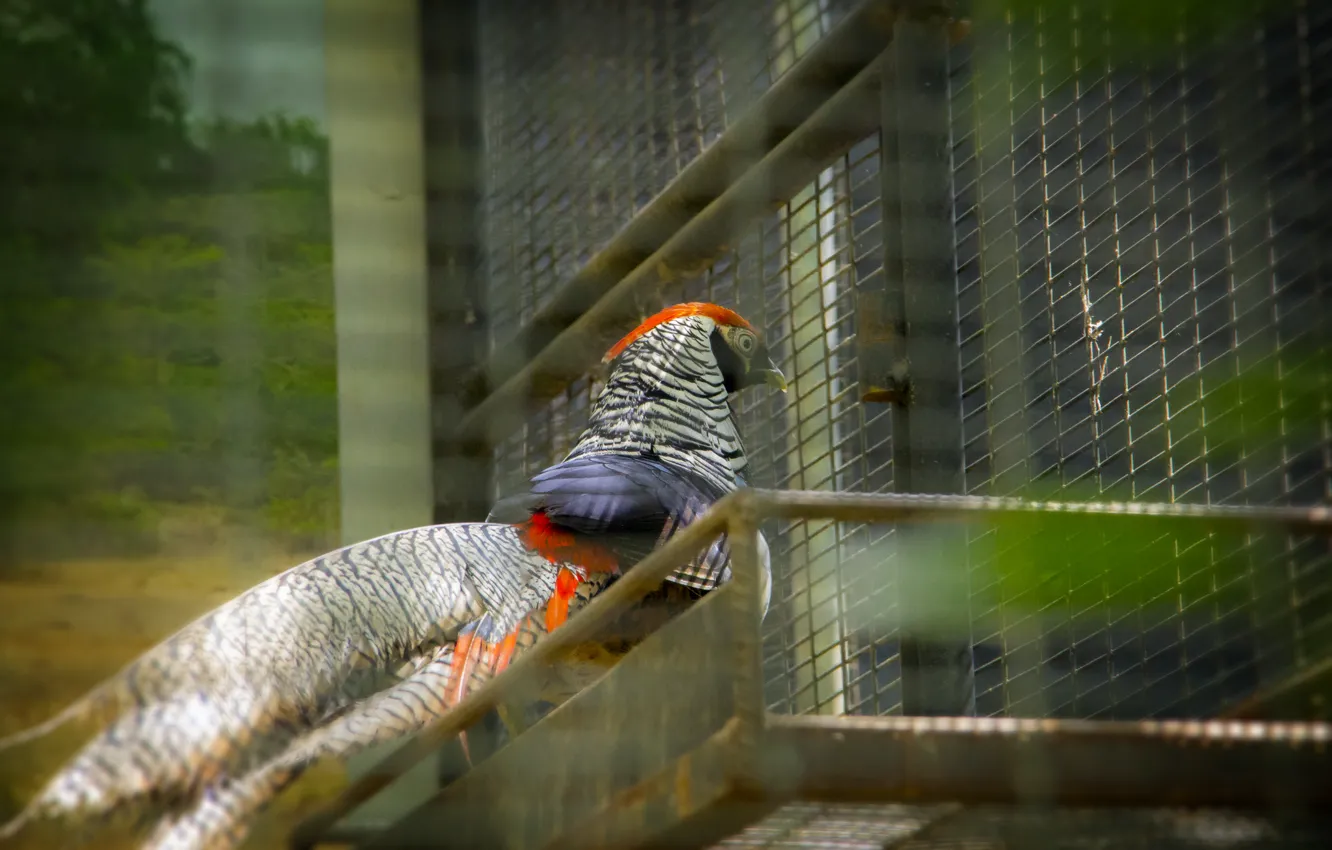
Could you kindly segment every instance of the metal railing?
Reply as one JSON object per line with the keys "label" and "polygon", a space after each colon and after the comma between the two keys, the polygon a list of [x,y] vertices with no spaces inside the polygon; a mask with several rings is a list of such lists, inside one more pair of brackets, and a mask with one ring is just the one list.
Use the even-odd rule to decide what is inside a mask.
{"label": "metal railing", "polygon": [[[743,817],[710,821],[693,846],[728,835],[791,799],[815,800],[986,804],[1031,802],[1084,806],[1184,806],[1315,811],[1332,804],[1332,786],[1325,782],[1332,723],[1221,720],[1111,722],[988,718],[845,718],[780,716],[766,713],[761,677],[759,524],[767,518],[906,523],[997,520],[1026,516],[1084,516],[1109,524],[1147,518],[1220,531],[1269,529],[1325,535],[1332,531],[1332,508],[1238,508],[1130,503],[1054,503],[1002,498],[848,494],[743,490],[730,495],[648,557],[504,671],[378,765],[294,834],[293,847],[314,847],[340,818],[384,789],[422,759],[496,708],[531,697],[533,680],[662,584],[670,573],[724,533],[730,542],[734,576],[725,593],[724,618],[732,624],[725,647],[716,647],[727,688],[722,697],[728,719],[713,730],[724,783],[714,802],[733,812],[735,800],[749,800]],[[572,808],[544,827],[581,846],[621,846],[646,840],[666,827],[650,804],[658,796],[650,776],[643,775],[599,802],[616,813],[603,822]],[[684,686],[671,710],[685,718],[698,708],[687,700],[698,691]],[[515,740],[546,735],[540,747],[553,741],[540,722]],[[599,789],[610,778],[582,776]],[[580,824],[593,831],[561,832]],[[664,761],[671,762],[687,753],[671,752]],[[466,843],[467,836],[449,833],[451,839]],[[1033,787],[1032,769],[1043,778]],[[621,663],[629,665],[641,646]]]}

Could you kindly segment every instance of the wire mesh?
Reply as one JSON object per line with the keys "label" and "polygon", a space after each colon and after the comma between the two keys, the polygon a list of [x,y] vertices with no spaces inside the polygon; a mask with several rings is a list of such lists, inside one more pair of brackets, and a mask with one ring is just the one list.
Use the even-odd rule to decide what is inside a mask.
{"label": "wire mesh", "polygon": [[844,0],[809,3],[792,0],[674,0],[642,4],[573,0],[537,4],[511,0],[481,4],[481,66],[488,182],[485,197],[492,342],[501,344],[637,212],[706,148],[852,5]]}
{"label": "wire mesh", "polygon": [[[553,3],[515,23],[503,4],[489,4],[482,14],[488,183],[486,198],[492,342],[501,343],[603,244],[839,19],[851,3],[778,1],[745,3],[681,2],[614,11],[599,3]],[[752,450],[751,482],[759,486],[886,490],[891,481],[887,410],[864,410],[852,402],[855,386],[851,320],[855,313],[852,275],[871,275],[878,262],[874,238],[878,148],[867,141],[782,210],[756,226],[741,244],[680,296],[729,304],[766,331],[770,346],[794,380],[790,401],[752,398],[743,401],[742,422]],[[779,575],[769,638],[769,682],[773,705],[811,710],[820,705],[843,705],[844,680],[838,554],[849,532],[830,523],[823,528],[783,528],[772,531],[774,564],[802,563],[801,577]],[[495,489],[507,493],[569,450],[585,422],[597,385],[592,377],[574,383],[495,450]],[[891,599],[889,588],[865,588],[861,599]],[[891,696],[866,696],[885,711]]]}
{"label": "wire mesh", "polygon": [[[859,405],[854,327],[857,305],[856,277],[873,275],[882,265],[876,240],[879,152],[877,139],[866,139],[838,160],[738,247],[734,256],[685,289],[686,298],[732,303],[764,332],[768,345],[791,382],[786,396],[750,394],[740,399],[741,426],[750,444],[751,484],[764,487],[882,492],[892,489],[891,425],[887,408]],[[871,642],[853,649],[846,625],[859,607],[891,608],[896,604],[892,586],[858,580],[844,565],[877,540],[866,527],[822,521],[818,523],[772,523],[765,530],[771,548],[774,573],[773,603],[765,626],[765,678],[770,709],[787,712],[889,710],[901,700],[892,685],[898,677],[875,670],[868,657],[877,645]],[[876,672],[889,683],[883,688],[864,688],[864,678]],[[892,655],[877,666],[892,669]]]}
{"label": "wire mesh", "polygon": [[1330,823],[1315,819],[1286,820],[1210,811],[1187,812],[1169,809],[1116,811],[1020,809],[980,807],[963,811],[951,806],[846,805],[793,803],[716,846],[722,848],[811,848],[845,850],[879,850],[896,847],[905,850],[1000,850],[1011,847],[1072,848],[1195,848],[1322,847],[1328,839]]}
{"label": "wire mesh", "polygon": [[[1327,74],[1315,61],[1332,28],[1330,12],[1295,3],[1250,38],[1194,44],[1181,32],[1168,68],[1096,64],[1067,49],[1110,25],[1077,3],[1023,18],[1002,2],[999,23],[988,22],[948,55],[961,407],[937,413],[960,418],[965,492],[1208,502],[1312,502],[1327,498],[1331,465],[1326,369],[1327,266],[1317,187],[1326,185]],[[546,296],[732,120],[731,68],[756,67],[751,95],[783,70],[807,36],[827,31],[839,9],[806,4],[663,5],[674,18],[603,17],[600,30],[575,27],[593,5],[552,4],[542,31],[568,33],[548,41],[540,83],[495,14],[488,26],[487,125],[491,180],[487,193],[493,339],[504,339]],[[1101,534],[1063,541],[1067,562],[1165,558],[1157,573],[1121,587],[1112,569],[1080,577],[1051,602],[1029,598],[995,578],[996,547],[1012,546],[988,531],[966,541],[972,596],[960,628],[975,644],[978,713],[1122,718],[1211,714],[1325,652],[1330,598],[1325,541],[1124,540]],[[878,137],[858,143],[696,280],[661,300],[703,299],[731,305],[761,328],[792,385],[786,396],[747,393],[738,401],[755,486],[876,492],[894,489],[892,407],[865,401],[855,342],[861,294],[885,283]],[[900,637],[915,601],[898,599],[899,571],[940,542],[877,525],[775,523],[766,528],[775,571],[772,608],[765,623],[765,682],[770,710],[795,713],[888,714],[902,712]],[[508,492],[567,451],[584,425],[597,380],[575,382],[495,451],[497,490]],[[545,90],[590,60],[620,70],[626,94],[573,99]],[[744,66],[720,32],[761,25],[773,41],[765,61]],[[1254,372],[1274,375],[1272,389],[1237,397],[1229,380]]]}
{"label": "wire mesh", "polygon": [[827,805],[812,803],[791,803],[716,846],[720,848],[837,848],[841,850],[876,850],[909,839],[950,808],[945,806],[883,806],[871,804]]}
{"label": "wire mesh", "polygon": [[[952,57],[965,482],[968,493],[1010,494],[1030,486],[1080,497],[1240,503],[1315,502],[1327,498],[1326,375],[1304,377],[1326,359],[1327,271],[1311,189],[1327,178],[1316,152],[1328,124],[1326,86],[1309,59],[1332,32],[1328,11],[1293,3],[1247,38],[1202,42],[1181,26],[1171,63],[1149,69],[1085,61],[1079,54],[1051,59],[1064,38],[1094,44],[1093,33],[1114,32],[1113,5],[1066,5],[1030,19],[992,20]],[[1004,599],[998,606],[977,602],[979,711],[1124,716],[1211,713],[1259,682],[1284,675],[1327,644],[1309,631],[1327,627],[1326,545],[1292,539],[1281,554],[1220,552],[1193,574],[1179,574],[1173,604],[1138,610],[1087,612],[1047,609],[1032,617],[1010,617],[1002,588],[978,587],[976,596]],[[1247,405],[1226,387],[1235,378],[1267,383]],[[1247,556],[1250,581],[1226,586],[1246,571],[1223,569],[1219,560]]]}
{"label": "wire mesh", "polygon": [[[704,300],[731,305],[762,330],[771,351],[792,383],[788,395],[749,393],[740,398],[738,412],[752,462],[747,480],[754,486],[882,492],[892,489],[891,427],[888,407],[858,404],[853,322],[856,312],[855,279],[878,275],[882,266],[877,240],[879,147],[876,139],[863,140],[779,211],[753,227],[735,250],[669,300]],[[766,634],[766,676],[769,702],[773,710],[887,713],[900,703],[892,654],[880,659],[894,636],[886,634],[855,649],[855,672],[848,675],[848,641],[843,622],[857,608],[890,609],[896,604],[892,586],[848,576],[843,564],[876,543],[887,530],[829,522],[773,524],[765,530],[772,550],[775,586]],[[575,383],[497,449],[501,493],[567,453],[584,424],[598,383],[590,378]]]}

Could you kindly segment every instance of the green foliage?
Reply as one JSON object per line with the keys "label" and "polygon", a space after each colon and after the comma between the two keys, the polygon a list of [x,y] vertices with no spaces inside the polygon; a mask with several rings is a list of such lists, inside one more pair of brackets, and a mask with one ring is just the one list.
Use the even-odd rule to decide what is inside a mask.
{"label": "green foliage", "polygon": [[[5,333],[0,334],[0,390],[11,414],[0,418],[0,495],[10,533],[31,525],[64,525],[98,555],[133,538],[151,546],[163,517],[212,505],[236,522],[267,525],[278,537],[305,544],[332,538],[337,514],[335,357],[326,139],[311,119],[273,116],[250,122],[186,122],[183,89],[187,63],[179,49],[158,38],[143,0],[55,0],[45,3],[6,2],[0,10],[0,252],[0,290],[5,302]],[[238,401],[260,456],[249,463],[262,504],[236,495],[234,469],[243,449],[228,428]],[[237,367],[232,347],[239,336],[254,346],[253,364]],[[242,312],[234,309],[237,280],[248,285]]]}
{"label": "green foliage", "polygon": [[194,135],[202,147],[214,153],[216,161],[225,164],[214,172],[214,179],[256,189],[305,188],[326,183],[328,176],[328,146],[325,136],[312,119],[274,115],[251,122],[238,122],[222,119],[195,127]]}
{"label": "green foliage", "polygon": [[126,192],[158,183],[187,161],[184,85],[189,63],[181,50],[158,37],[145,0],[7,0],[0,9],[0,118],[6,131],[0,134],[0,226],[6,242],[22,240],[40,256],[48,249],[78,250],[95,240],[98,223]]}
{"label": "green foliage", "polygon": [[268,497],[265,509],[265,516],[270,525],[303,539],[323,540],[337,524],[337,474],[336,455],[314,456],[290,444],[277,448],[266,482]]}
{"label": "green foliage", "polygon": [[[1025,514],[992,522],[989,534],[971,548],[972,585],[1019,616],[1057,607],[1070,616],[1117,617],[1138,610],[1190,610],[1206,600],[1210,610],[1225,612],[1250,597],[1276,591],[1284,571],[1284,535],[1163,517],[1057,514]],[[1275,11],[1292,9],[1289,0],[1112,0],[978,0],[970,6],[980,79],[990,79],[979,114],[984,134],[1008,132],[1009,116],[1030,106],[1033,99],[1069,85],[1076,76],[1089,83],[1110,72],[1172,71],[1182,55],[1223,57],[1266,25]],[[1151,400],[1137,415],[1160,415],[1168,421],[1162,447],[1175,458],[1199,458],[1216,467],[1271,472],[1290,462],[1282,454],[1321,446],[1329,411],[1326,349],[1289,345],[1277,356],[1260,357],[1251,343],[1169,387],[1163,399]],[[1021,496],[1064,501],[1133,500],[1133,494],[1044,488],[1037,481]]]}
{"label": "green foliage", "polygon": [[1071,3],[1066,0],[978,0],[973,4],[972,19],[988,27],[1005,20],[1024,30],[1034,28],[1040,35],[1044,70],[1055,73],[1066,72],[1076,66],[1102,69],[1108,64],[1119,65],[1168,61],[1183,41],[1202,47],[1232,38],[1260,24],[1272,10],[1282,7],[1282,0],[1110,0]]}
{"label": "green foliage", "polygon": [[1183,424],[1179,448],[1187,454],[1235,461],[1270,452],[1282,443],[1297,446],[1313,446],[1321,443],[1323,423],[1330,417],[1326,351],[1296,345],[1282,352],[1280,359],[1271,357],[1251,362],[1236,358],[1219,361],[1204,368],[1196,378],[1173,386],[1167,394],[1172,423]]}
{"label": "green foliage", "polygon": [[[1182,612],[1197,612],[1204,617],[1237,611],[1253,599],[1278,591],[1284,575],[1285,539],[1283,535],[1211,520],[1160,516],[1036,512],[998,516],[982,522],[910,525],[899,528],[895,554],[902,597],[913,601],[899,613],[911,629],[949,635],[973,629],[972,615],[1000,611],[1011,623],[1057,610],[1059,618],[1103,624],[1128,616],[1154,618]],[[1071,487],[1054,491],[1032,485],[1024,495],[1027,499],[1072,502],[1125,501],[1128,494],[1099,494]],[[869,552],[855,569],[869,571],[888,563],[885,552]]]}
{"label": "green foliage", "polygon": [[[1266,22],[1273,11],[1290,6],[1290,0],[1062,0],[975,0],[971,8],[973,39],[992,39],[981,61],[996,84],[988,89],[995,109],[1024,109],[1040,94],[1069,84],[1076,76],[1090,82],[1112,69],[1127,72],[1174,68],[1182,50],[1194,56],[1206,53],[1221,45],[1241,43]],[[1007,84],[998,84],[999,75],[1007,76]]]}
{"label": "green foliage", "polygon": [[[1006,517],[993,523],[993,535],[980,562],[992,578],[990,591],[1010,608],[1037,611],[1057,606],[1071,615],[1115,616],[1156,607],[1172,611],[1187,610],[1205,599],[1246,598],[1273,572],[1263,569],[1263,542],[1234,525],[1160,516],[1033,513]],[[1057,497],[1064,501],[1108,501],[1112,497],[1065,491]]]}

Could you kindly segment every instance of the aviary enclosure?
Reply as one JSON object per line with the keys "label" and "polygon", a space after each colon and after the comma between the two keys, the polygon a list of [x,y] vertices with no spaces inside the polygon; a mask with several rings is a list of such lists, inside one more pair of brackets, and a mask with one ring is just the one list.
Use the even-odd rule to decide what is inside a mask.
{"label": "aviary enclosure", "polygon": [[[323,545],[339,495],[346,542],[417,524],[475,519],[573,446],[599,387],[601,352],[643,317],[679,300],[716,301],[755,321],[790,383],[788,393],[739,397],[752,489],[729,497],[417,739],[355,761],[350,783],[303,822],[255,835],[290,847],[1181,848],[1325,847],[1332,843],[1332,547],[1332,226],[1332,7],[1314,0],[546,0],[325,0],[326,138],[303,122],[215,126],[209,142],[152,152],[169,202],[144,194],[173,259],[118,248],[93,265],[157,283],[114,298],[160,311],[138,340],[164,362],[134,373],[164,399],[135,438],[195,448],[131,470],[150,450],[107,438],[117,496],[91,500],[117,515],[207,489],[230,511]],[[526,708],[541,672],[598,640],[675,565],[725,532],[733,544],[735,579],[655,629],[601,680],[464,764],[456,734]],[[225,559],[257,570],[275,558],[263,535],[227,537]],[[761,527],[772,550],[772,607],[759,618],[753,532]],[[194,277],[210,280],[209,307],[169,305]],[[217,350],[194,351],[187,314],[208,317]],[[185,615],[156,609],[144,631],[169,632]],[[194,245],[193,203],[218,244]]]}
{"label": "aviary enclosure", "polygon": [[[695,2],[426,5],[421,19],[430,189],[437,517],[470,516],[569,450],[598,387],[595,363],[604,345],[658,307],[684,299],[722,302],[757,320],[793,384],[786,396],[742,402],[757,498],[730,503],[711,530],[739,536],[759,522],[774,548],[774,605],[759,629],[744,575],[641,645],[612,674],[460,777],[445,769],[439,790],[379,828],[341,830],[365,846],[513,846],[958,847],[1321,846],[1323,791],[1332,606],[1326,509],[1329,479],[1327,159],[1332,13],[1312,3]],[[300,847],[494,705],[522,694],[523,679],[601,629],[636,592],[622,586],[509,679],[368,774],[295,838]],[[485,474],[487,492],[449,484]]]}

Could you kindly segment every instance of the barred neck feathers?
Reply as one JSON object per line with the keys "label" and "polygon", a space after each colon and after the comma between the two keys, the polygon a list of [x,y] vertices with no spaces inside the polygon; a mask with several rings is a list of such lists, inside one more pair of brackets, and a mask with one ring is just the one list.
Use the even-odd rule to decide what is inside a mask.
{"label": "barred neck feathers", "polygon": [[717,323],[707,315],[689,315],[656,325],[620,351],[606,385],[593,406],[588,426],[569,458],[593,454],[654,455],[664,461],[699,473],[725,490],[731,490],[748,464],[710,337]]}

